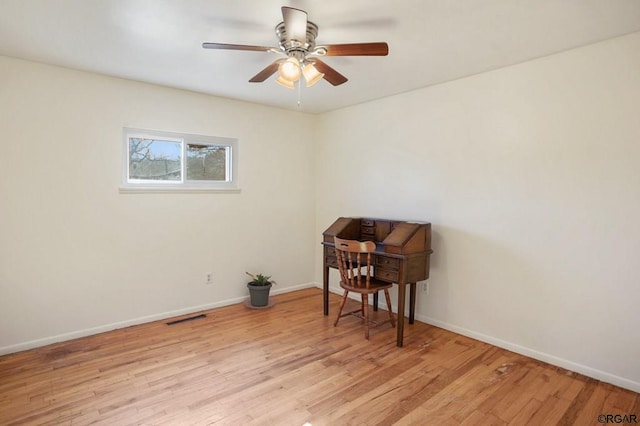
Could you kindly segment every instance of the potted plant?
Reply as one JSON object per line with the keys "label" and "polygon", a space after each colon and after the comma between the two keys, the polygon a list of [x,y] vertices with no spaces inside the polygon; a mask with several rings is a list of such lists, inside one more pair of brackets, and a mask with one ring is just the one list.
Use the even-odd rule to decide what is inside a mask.
{"label": "potted plant", "polygon": [[267,276],[262,274],[257,274],[255,275],[247,272],[245,273],[253,279],[247,284],[250,295],[250,305],[256,307],[264,307],[269,305],[269,296],[270,288],[277,282],[271,280],[271,276]]}

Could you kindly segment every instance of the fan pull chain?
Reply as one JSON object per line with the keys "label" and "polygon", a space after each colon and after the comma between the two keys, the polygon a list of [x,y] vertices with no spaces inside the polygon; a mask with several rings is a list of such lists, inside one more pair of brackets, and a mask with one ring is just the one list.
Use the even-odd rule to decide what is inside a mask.
{"label": "fan pull chain", "polygon": [[298,96],[297,105],[299,109],[301,106],[301,80],[303,79],[299,79],[297,83],[298,83]]}

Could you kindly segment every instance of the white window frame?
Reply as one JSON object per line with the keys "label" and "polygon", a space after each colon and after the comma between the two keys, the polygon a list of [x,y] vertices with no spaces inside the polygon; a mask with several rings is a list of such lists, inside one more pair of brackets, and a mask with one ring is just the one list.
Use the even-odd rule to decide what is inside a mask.
{"label": "white window frame", "polygon": [[[123,132],[123,144],[122,177],[120,188],[120,193],[137,192],[240,192],[238,185],[238,139],[181,133],[124,127]],[[139,138],[152,139],[173,142],[179,142],[181,146],[181,181],[155,181],[136,179],[129,179],[129,138]],[[210,145],[223,147],[227,150],[226,161],[226,171],[227,175],[225,181],[187,180],[186,166],[187,150],[187,144]]]}

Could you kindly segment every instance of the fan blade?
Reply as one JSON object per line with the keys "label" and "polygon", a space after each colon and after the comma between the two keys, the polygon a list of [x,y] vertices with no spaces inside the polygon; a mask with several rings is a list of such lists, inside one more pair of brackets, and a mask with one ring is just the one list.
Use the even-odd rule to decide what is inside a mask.
{"label": "fan blade", "polygon": [[322,77],[334,86],[337,86],[344,83],[348,81],[348,79],[337,71],[322,61],[314,57],[313,61],[316,68],[319,72],[324,73],[324,77]]}
{"label": "fan blade", "polygon": [[264,81],[277,71],[278,68],[281,61],[277,60],[272,63],[265,68],[248,81],[254,83]]}
{"label": "fan blade", "polygon": [[289,7],[284,6],[281,8],[285,27],[286,34],[288,39],[295,40],[303,44],[306,42],[307,24],[307,14],[305,11]]}
{"label": "fan blade", "polygon": [[202,44],[202,48],[209,49],[232,50],[251,51],[255,51],[268,52],[272,51],[272,47],[259,46],[247,45],[231,44],[219,43],[210,43],[206,42]]}
{"label": "fan blade", "polygon": [[334,44],[322,46],[326,49],[326,56],[388,56],[388,45],[384,42],[375,42],[373,43],[363,43],[341,44]]}

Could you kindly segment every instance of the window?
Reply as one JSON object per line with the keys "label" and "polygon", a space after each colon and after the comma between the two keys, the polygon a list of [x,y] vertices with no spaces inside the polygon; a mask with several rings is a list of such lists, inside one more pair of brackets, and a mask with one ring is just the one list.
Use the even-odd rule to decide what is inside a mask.
{"label": "window", "polygon": [[124,141],[123,178],[121,190],[125,192],[132,191],[191,190],[196,191],[237,190],[237,141],[233,139],[196,135],[124,128]]}

